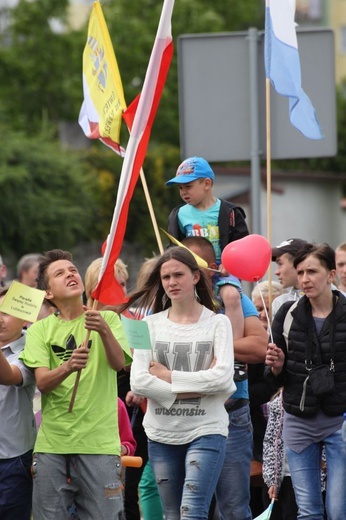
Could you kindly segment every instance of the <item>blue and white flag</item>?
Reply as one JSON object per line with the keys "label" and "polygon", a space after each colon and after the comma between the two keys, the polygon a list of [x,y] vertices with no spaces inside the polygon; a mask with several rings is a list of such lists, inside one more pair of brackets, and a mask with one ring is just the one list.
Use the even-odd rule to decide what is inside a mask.
{"label": "blue and white flag", "polygon": [[323,135],[313,106],[309,98],[302,88],[301,83],[301,72],[294,18],[295,14],[295,0],[266,0],[265,35],[265,63],[266,77],[270,79],[276,91],[280,94],[289,97],[289,115],[291,123],[306,137],[312,139],[322,139]]}

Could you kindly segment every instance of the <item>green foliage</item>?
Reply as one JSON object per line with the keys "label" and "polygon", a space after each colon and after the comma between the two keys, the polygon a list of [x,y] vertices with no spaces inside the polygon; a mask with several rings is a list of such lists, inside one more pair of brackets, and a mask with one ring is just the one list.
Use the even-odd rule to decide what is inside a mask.
{"label": "green foliage", "polygon": [[32,138],[27,138],[21,133],[16,133],[0,128],[2,137],[2,153],[0,157],[0,182],[1,202],[0,241],[2,254],[11,253],[17,256],[34,251],[42,251],[52,248],[72,249],[78,241],[93,237],[93,225],[97,211],[92,193],[97,189],[94,179],[90,174],[77,154],[61,150],[58,144],[49,139],[48,135],[39,134]]}
{"label": "green foliage", "polygon": [[[62,25],[67,21],[67,0],[20,0],[17,7],[13,9],[10,26],[0,38],[0,129],[2,136],[0,162],[1,215],[0,220],[0,245],[2,254],[13,252],[17,256],[30,251],[40,251],[54,247],[72,248],[78,241],[106,237],[111,223],[122,164],[122,160],[98,142],[93,143],[91,149],[80,154],[60,150],[55,129],[60,121],[77,121],[82,99],[82,57],[87,35],[87,24],[81,31],[59,32],[54,30],[53,21],[60,20]],[[165,180],[173,176],[180,161],[179,146],[177,39],[180,34],[187,33],[244,30],[251,26],[263,27],[264,5],[256,0],[248,0],[244,3],[234,0],[177,0],[173,12],[172,29],[175,46],[175,53],[154,125],[144,168],[146,178],[158,225],[166,230],[169,210],[180,201],[177,190],[164,187]],[[144,0],[133,2],[126,0],[105,0],[102,5],[118,62],[127,103],[131,102],[141,90],[157,29],[163,0]],[[131,202],[126,237],[129,242],[141,244],[148,255],[158,251],[155,235],[140,180]],[[41,130],[47,122],[50,132]],[[124,144],[128,136],[123,128]]]}
{"label": "green foliage", "polygon": [[82,54],[85,38],[81,33],[55,33],[52,28],[52,19],[58,19],[64,22],[68,0],[38,0],[30,2],[21,0],[12,13],[12,23],[7,31],[5,44],[0,48],[0,77],[7,79],[0,84],[0,116],[2,121],[15,128],[21,128],[29,132],[38,130],[44,117],[55,122],[66,119],[77,119],[81,97],[82,82],[81,77],[81,68]]}
{"label": "green foliage", "polygon": [[[153,208],[158,227],[167,229],[167,218],[171,208],[181,201],[176,190],[164,187],[168,172],[169,177],[174,177],[177,166],[180,162],[179,151],[176,147],[167,145],[159,145],[149,149],[147,155],[143,169],[150,196],[150,202]],[[90,150],[87,157],[88,166],[97,180],[97,186],[95,198],[99,211],[99,218],[97,232],[104,240],[109,232],[115,205],[122,164],[122,159],[111,151],[102,147],[95,145]],[[150,255],[159,251],[156,238],[142,184],[141,179],[139,179],[131,200],[125,238],[129,243],[139,245],[145,254]],[[169,243],[164,234],[160,232],[162,243]]]}

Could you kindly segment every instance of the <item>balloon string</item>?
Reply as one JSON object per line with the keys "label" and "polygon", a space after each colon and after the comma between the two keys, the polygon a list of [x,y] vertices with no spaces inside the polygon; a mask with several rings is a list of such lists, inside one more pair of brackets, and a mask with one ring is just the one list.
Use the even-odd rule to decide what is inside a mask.
{"label": "balloon string", "polygon": [[264,299],[262,291],[258,281],[257,282],[256,281],[257,285],[259,291],[266,317],[268,326],[268,333],[270,337],[270,342],[273,343],[274,343],[273,339],[272,330],[267,309]]}

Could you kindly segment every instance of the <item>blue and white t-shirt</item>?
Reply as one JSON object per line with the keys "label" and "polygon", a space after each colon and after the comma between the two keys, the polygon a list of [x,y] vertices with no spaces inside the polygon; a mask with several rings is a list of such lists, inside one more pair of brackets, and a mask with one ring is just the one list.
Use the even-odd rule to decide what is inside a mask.
{"label": "blue and white t-shirt", "polygon": [[217,199],[216,203],[206,210],[200,210],[189,204],[187,204],[181,207],[178,212],[178,222],[179,228],[183,235],[187,237],[192,236],[201,236],[207,238],[213,245],[216,257],[216,262],[219,264],[221,260],[220,236],[218,222],[220,207],[221,203],[220,199]]}

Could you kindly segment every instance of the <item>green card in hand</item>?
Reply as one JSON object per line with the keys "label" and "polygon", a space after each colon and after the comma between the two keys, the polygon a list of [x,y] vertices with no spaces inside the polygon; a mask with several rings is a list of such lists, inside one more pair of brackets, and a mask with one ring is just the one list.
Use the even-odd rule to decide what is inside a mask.
{"label": "green card in hand", "polygon": [[126,316],[121,315],[121,319],[130,347],[134,349],[140,349],[149,350],[151,349],[151,345],[148,326],[145,321],[137,320],[125,317]]}

